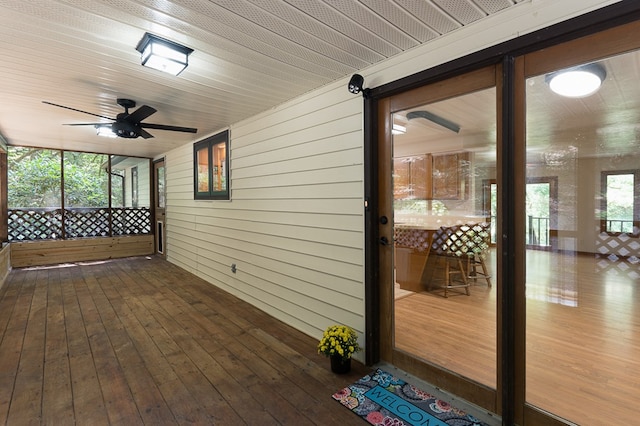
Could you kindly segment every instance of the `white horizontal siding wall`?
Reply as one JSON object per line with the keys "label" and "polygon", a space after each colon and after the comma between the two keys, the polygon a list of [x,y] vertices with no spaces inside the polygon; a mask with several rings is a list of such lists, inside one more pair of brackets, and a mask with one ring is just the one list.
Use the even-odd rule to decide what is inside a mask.
{"label": "white horizontal siding wall", "polygon": [[[357,329],[362,339],[364,331],[364,290],[363,159],[362,98],[347,93],[346,78],[248,120],[231,125],[230,169],[232,201],[194,201],[192,144],[166,154],[167,188],[167,259],[251,303],[298,329],[319,338],[324,328],[333,323],[344,323]],[[528,2],[446,36],[362,72],[366,87],[375,87],[614,2],[537,0]],[[231,264],[237,264],[237,273],[231,273]]]}
{"label": "white horizontal siding wall", "polygon": [[[169,260],[251,303],[308,334],[315,335],[328,325],[337,322],[350,325],[364,332],[363,267],[363,191],[362,98],[344,95],[345,90],[336,88],[309,101],[293,102],[284,107],[231,127],[230,165],[232,201],[193,201],[192,145],[167,153],[167,252]],[[232,273],[231,264],[236,264],[238,272]]]}

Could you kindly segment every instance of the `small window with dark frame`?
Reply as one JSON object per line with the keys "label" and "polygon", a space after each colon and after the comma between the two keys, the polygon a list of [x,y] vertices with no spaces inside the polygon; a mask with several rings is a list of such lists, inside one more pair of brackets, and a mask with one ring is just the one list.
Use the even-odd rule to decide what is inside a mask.
{"label": "small window with dark frame", "polygon": [[228,130],[194,144],[194,199],[223,200],[230,200],[230,193],[228,185],[229,179],[228,154],[229,149]]}
{"label": "small window with dark frame", "polygon": [[624,234],[637,235],[640,215],[640,170],[626,170],[622,171],[602,171],[602,211],[601,231],[611,234]]}

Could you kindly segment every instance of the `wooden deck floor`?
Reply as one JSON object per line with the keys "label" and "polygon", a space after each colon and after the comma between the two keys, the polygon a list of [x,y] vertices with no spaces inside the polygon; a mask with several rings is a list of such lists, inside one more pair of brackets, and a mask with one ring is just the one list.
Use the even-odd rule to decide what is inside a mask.
{"label": "wooden deck floor", "polygon": [[330,373],[328,360],[316,352],[316,341],[166,261],[156,258],[135,258],[64,267],[12,271],[0,294],[0,424],[19,425],[42,424],[114,425],[213,424],[293,424],[353,424],[358,418],[331,398],[331,394],[369,372],[369,368],[355,362],[351,374],[340,376]]}

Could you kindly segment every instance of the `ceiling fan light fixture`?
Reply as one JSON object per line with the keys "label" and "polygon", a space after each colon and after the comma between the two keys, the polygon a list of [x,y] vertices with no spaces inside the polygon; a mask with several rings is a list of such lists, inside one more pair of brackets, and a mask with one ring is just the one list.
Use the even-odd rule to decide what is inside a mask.
{"label": "ceiling fan light fixture", "polygon": [[586,97],[596,92],[600,87],[606,76],[606,71],[600,64],[593,63],[585,65],[567,69],[548,74],[545,79],[552,91],[562,96],[574,98]]}
{"label": "ceiling fan light fixture", "polygon": [[96,125],[96,131],[98,136],[108,137],[112,138],[116,138],[117,136],[112,130],[111,125],[106,125],[102,126]]}
{"label": "ceiling fan light fixture", "polygon": [[145,66],[177,76],[188,66],[188,57],[194,50],[174,42],[146,32],[135,49],[141,53],[141,64]]}

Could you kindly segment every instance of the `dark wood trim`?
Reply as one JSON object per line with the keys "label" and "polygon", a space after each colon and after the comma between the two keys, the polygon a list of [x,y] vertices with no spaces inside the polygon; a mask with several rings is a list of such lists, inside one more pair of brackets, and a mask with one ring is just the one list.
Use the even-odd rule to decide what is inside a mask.
{"label": "dark wood trim", "polygon": [[516,293],[514,288],[517,284],[511,277],[515,276],[514,266],[517,247],[512,236],[516,234],[515,213],[523,210],[510,208],[506,206],[513,206],[518,188],[514,181],[510,177],[514,175],[515,169],[514,141],[515,137],[514,120],[515,107],[514,102],[515,84],[514,80],[515,64],[515,57],[508,56],[503,59],[502,69],[501,102],[500,101],[501,117],[500,134],[498,138],[498,216],[497,229],[499,253],[497,262],[499,276],[506,278],[498,281],[498,321],[501,326],[498,349],[499,357],[498,381],[500,385],[501,405],[500,413],[505,425],[515,424],[516,419],[516,366],[515,337],[517,333],[515,319]]}
{"label": "dark wood trim", "polygon": [[[364,187],[365,199],[364,213],[365,221],[365,265],[379,265],[379,254],[377,248],[379,237],[378,226],[379,220],[378,195],[375,190],[378,177],[378,153],[377,148],[378,140],[377,135],[372,129],[378,128],[377,109],[377,104],[368,97],[364,97],[364,167],[365,176],[371,176],[371,179],[365,179]],[[366,340],[365,347],[366,357],[365,361],[367,365],[372,365],[380,359],[380,325],[377,314],[380,301],[380,290],[377,284],[380,280],[378,268],[366,267],[365,272],[365,332]]]}
{"label": "dark wood trim", "polygon": [[415,357],[403,351],[398,350],[394,350],[393,358],[395,366],[401,370],[409,372],[415,376],[424,378],[427,377],[430,384],[435,386],[475,404],[481,407],[494,407],[496,396],[494,390],[484,385],[468,380],[461,380],[453,375],[443,375],[441,367],[420,360],[416,360]]}
{"label": "dark wood trim", "polygon": [[[379,358],[374,361],[385,360],[392,362],[393,358],[392,342],[393,338],[393,291],[388,284],[393,278],[388,276],[383,276],[381,272],[393,270],[393,245],[387,246],[385,250],[380,250],[381,246],[377,244],[370,249],[378,251],[378,260],[376,264],[368,265],[366,269],[376,269],[377,281],[371,284],[378,288],[378,304],[373,307],[374,319],[379,325],[380,329],[379,340],[375,343],[379,348]],[[386,159],[391,158],[391,144],[390,139],[391,131],[387,117],[390,113],[390,99],[386,98],[377,103],[377,111],[378,127],[371,130],[376,132],[377,137],[376,148],[375,180],[371,178],[371,184],[378,197],[375,208],[379,209],[377,214],[392,211],[393,193],[390,164],[380,163],[380,159]],[[376,222],[377,238],[384,236],[389,242],[393,241],[394,229],[384,228],[385,233],[381,236],[380,227]],[[389,217],[389,223],[393,225],[393,218]],[[366,299],[365,304],[369,304],[372,302]]]}

